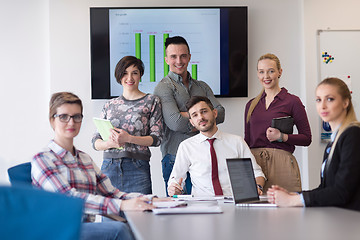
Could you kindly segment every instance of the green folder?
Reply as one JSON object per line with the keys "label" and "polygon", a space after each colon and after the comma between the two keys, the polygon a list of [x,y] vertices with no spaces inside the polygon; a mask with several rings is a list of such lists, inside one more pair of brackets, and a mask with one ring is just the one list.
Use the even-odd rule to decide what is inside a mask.
{"label": "green folder", "polygon": [[[97,129],[97,130],[101,136],[104,141],[108,141],[108,140],[110,136],[110,129],[112,129],[114,128],[110,121],[110,120],[98,118],[94,117],[93,120],[94,123]],[[116,149],[122,149],[125,147],[119,147]]]}
{"label": "green folder", "polygon": [[110,121],[110,120],[98,118],[96,118],[94,116],[93,121],[94,123],[97,129],[97,130],[101,136],[104,141],[107,141],[109,139],[110,133],[110,129],[112,129],[114,128]]}

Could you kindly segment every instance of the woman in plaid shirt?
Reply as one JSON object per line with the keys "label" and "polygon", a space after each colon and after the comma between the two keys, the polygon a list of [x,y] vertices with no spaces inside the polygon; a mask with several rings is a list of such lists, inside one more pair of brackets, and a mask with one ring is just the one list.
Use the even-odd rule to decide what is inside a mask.
{"label": "woman in plaid shirt", "polygon": [[[141,211],[153,208],[151,201],[152,195],[144,196],[139,193],[125,193],[113,187],[108,177],[101,172],[89,155],[75,148],[73,144],[74,138],[79,134],[83,116],[82,114],[83,108],[81,100],[74,94],[67,92],[54,93],[50,101],[49,116],[50,123],[55,133],[55,136],[44,150],[40,152],[33,157],[31,174],[34,185],[48,191],[64,193],[70,196],[79,197],[85,200],[85,210],[84,222],[93,222],[95,219],[95,214],[118,214],[122,211],[127,210],[137,210]],[[106,238],[113,239],[133,239],[130,229],[125,223],[113,221],[111,222],[89,223],[83,223],[81,239],[102,239]]]}

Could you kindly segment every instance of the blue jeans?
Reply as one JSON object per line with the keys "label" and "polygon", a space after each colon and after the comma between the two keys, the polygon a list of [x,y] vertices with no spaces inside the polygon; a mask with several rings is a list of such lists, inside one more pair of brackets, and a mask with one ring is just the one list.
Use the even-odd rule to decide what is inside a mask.
{"label": "blue jeans", "polygon": [[113,221],[109,222],[104,222],[86,223],[82,223],[81,230],[81,234],[80,239],[83,240],[97,240],[101,239],[108,240],[133,240],[135,239],[128,224],[121,222],[116,221]]}
{"label": "blue jeans", "polygon": [[138,192],[144,194],[152,194],[152,187],[149,161],[133,159],[129,158],[111,158],[109,159],[104,159],[102,165],[101,169],[103,173],[109,177],[113,186],[124,192]]}
{"label": "blue jeans", "polygon": [[[168,181],[174,165],[176,156],[175,155],[167,154],[166,154],[162,160],[162,168],[163,178],[165,182],[166,191],[166,195],[169,196],[168,193],[167,189],[168,187]],[[184,194],[191,194],[192,185],[190,175],[188,171],[187,173],[187,177],[185,183]]]}

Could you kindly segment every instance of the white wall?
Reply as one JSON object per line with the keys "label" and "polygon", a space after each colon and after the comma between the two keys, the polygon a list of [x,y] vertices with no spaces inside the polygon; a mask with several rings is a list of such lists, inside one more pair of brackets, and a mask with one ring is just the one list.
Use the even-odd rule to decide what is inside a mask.
{"label": "white wall", "polygon": [[[7,182],[6,169],[11,165],[25,161],[51,138],[51,130],[47,121],[47,106],[50,94],[57,91],[72,91],[77,94],[83,99],[85,117],[81,132],[77,138],[75,143],[77,147],[89,153],[100,166],[103,154],[92,150],[90,140],[95,128],[90,120],[94,116],[98,116],[104,101],[95,101],[90,99],[90,73],[89,6],[174,6],[165,0],[153,0],[150,5],[148,0],[132,1],[128,0],[116,1],[105,0],[81,1],[66,0],[58,1],[38,1],[15,0],[7,1],[8,9],[1,8],[0,17],[2,28],[9,31],[11,41],[0,37],[0,46],[6,48],[5,55],[1,54],[1,67],[5,73],[1,78],[2,86],[6,86],[4,95],[0,94],[1,109],[3,114],[0,126],[8,126],[0,132],[6,133],[1,140],[0,163],[0,182]],[[286,87],[289,91],[297,95],[305,102],[307,98],[305,89],[307,82],[304,78],[303,21],[303,0],[271,0],[246,1],[230,0],[198,0],[196,6],[214,6],[219,5],[228,6],[241,5],[248,6],[249,20],[249,96],[253,97],[259,92],[261,88],[256,76],[256,63],[259,56],[267,52],[272,52],[279,56],[284,70],[281,85]],[[226,117],[225,122],[219,126],[222,130],[243,135],[243,113],[245,104],[251,98],[232,98],[230,99],[220,99],[226,110]],[[154,194],[164,195],[164,184],[162,179],[159,148],[153,148],[151,163]],[[307,166],[307,148],[297,147],[296,156],[301,165]],[[184,0],[176,6],[192,6],[194,1]],[[303,177],[307,183],[307,172],[303,170]],[[21,24],[15,24],[17,19],[21,19]],[[24,39],[24,32],[31,32]],[[16,82],[8,81],[16,76]],[[19,65],[25,70],[16,70]],[[8,60],[15,55],[13,62]],[[19,64],[19,59],[26,61]]]}
{"label": "white wall", "polygon": [[27,1],[25,0],[15,0],[7,1],[1,0],[0,15],[0,111],[0,130],[1,134],[0,147],[0,182],[7,182],[7,168],[17,163],[28,161],[30,156],[38,149],[44,146],[52,135],[47,119],[50,83],[49,78],[49,20],[48,1],[38,0]]}

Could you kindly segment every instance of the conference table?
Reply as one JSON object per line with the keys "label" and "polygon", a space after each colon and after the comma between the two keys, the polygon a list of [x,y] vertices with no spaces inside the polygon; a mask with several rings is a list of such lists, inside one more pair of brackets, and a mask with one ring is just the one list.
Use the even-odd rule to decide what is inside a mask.
{"label": "conference table", "polygon": [[360,212],[333,207],[305,208],[287,208],[241,207],[237,207],[232,203],[219,203],[224,213],[210,214],[185,214],[163,215],[156,215],[151,212],[139,212],[133,211],[125,212],[128,221],[137,240],[146,240],[150,239],[163,240],[167,239],[174,240],[197,240],[201,239],[212,240],[226,239],[273,240],[307,240],[311,239],[318,240],[360,240]]}

